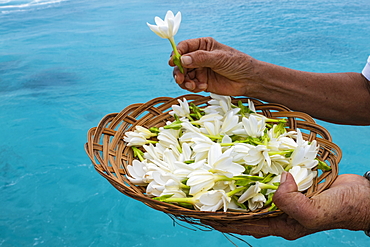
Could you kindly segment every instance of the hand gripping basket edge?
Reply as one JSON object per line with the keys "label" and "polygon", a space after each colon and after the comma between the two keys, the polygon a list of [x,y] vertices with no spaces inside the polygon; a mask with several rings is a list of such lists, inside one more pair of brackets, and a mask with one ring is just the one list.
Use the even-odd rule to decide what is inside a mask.
{"label": "hand gripping basket edge", "polygon": [[[145,195],[145,187],[133,185],[127,178],[128,171],[127,166],[134,160],[132,149],[123,141],[124,133],[133,130],[137,125],[149,128],[155,126],[159,127],[165,125],[166,121],[174,121],[173,117],[169,113],[171,106],[178,103],[177,99],[185,98],[199,107],[205,107],[211,98],[193,94],[188,94],[176,98],[164,97],[155,98],[145,103],[132,104],[118,113],[111,113],[102,118],[98,126],[90,129],[87,134],[87,142],[85,146],[85,150],[98,173],[105,178],[120,192],[134,199],[142,202],[152,208],[163,212],[177,219],[193,224],[203,225],[200,220],[211,220],[223,223],[230,221],[254,221],[261,218],[278,216],[283,213],[279,210],[271,211],[265,208],[251,212],[208,212],[189,209],[173,204],[157,201]],[[310,141],[316,140],[320,147],[317,158],[327,163],[332,169],[318,174],[310,188],[304,193],[307,197],[311,197],[325,190],[334,182],[338,175],[338,165],[342,155],[340,148],[333,143],[329,132],[321,126],[315,123],[312,117],[304,113],[292,111],[283,105],[278,104],[264,103],[255,99],[251,99],[255,105],[256,111],[270,118],[286,118],[288,130],[302,129],[303,139]],[[248,97],[233,97],[232,101],[235,105],[240,100],[244,103],[248,102]]]}

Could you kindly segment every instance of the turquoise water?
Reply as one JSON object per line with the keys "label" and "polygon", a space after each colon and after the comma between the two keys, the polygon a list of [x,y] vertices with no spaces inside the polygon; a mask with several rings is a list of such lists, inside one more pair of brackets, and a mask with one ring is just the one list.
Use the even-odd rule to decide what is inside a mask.
{"label": "turquoise water", "polygon": [[[144,23],[153,23],[154,16],[164,16],[168,9],[182,12],[184,20],[175,41],[204,36],[211,36],[224,43],[248,53],[258,59],[297,69],[320,72],[361,71],[370,52],[370,4],[368,0],[259,1],[223,0],[188,1],[110,0],[56,0],[22,1],[0,0],[0,169],[0,246],[190,246],[234,246],[219,232],[193,231],[174,224],[169,217],[119,193],[95,171],[83,149],[87,130],[96,125],[105,114],[119,111],[132,103],[143,102],[159,96],[177,96],[187,93],[174,84],[171,68],[167,66],[170,50],[169,43],[153,34]],[[370,135],[370,127],[339,126],[320,122],[332,133],[334,141],[344,150],[339,172],[362,174],[369,169],[370,146],[366,137]],[[369,246],[369,238],[362,233],[344,230],[333,230],[308,236],[292,242],[274,236],[258,240],[248,236],[242,238],[255,246]],[[236,244],[244,245],[235,239]]]}

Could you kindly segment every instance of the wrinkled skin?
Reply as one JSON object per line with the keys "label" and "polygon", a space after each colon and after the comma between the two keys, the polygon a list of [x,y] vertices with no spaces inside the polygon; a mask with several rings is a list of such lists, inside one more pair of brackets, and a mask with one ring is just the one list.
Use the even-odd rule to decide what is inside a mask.
{"label": "wrinkled skin", "polygon": [[[245,79],[250,77],[253,73],[250,72],[253,68],[252,64],[255,60],[250,56],[230,47],[220,43],[211,38],[202,38],[183,42],[178,45],[178,49],[181,54],[191,53],[191,56],[183,56],[181,61],[183,66],[186,67],[184,75],[176,67],[174,71],[174,75],[176,78],[176,82],[184,89],[194,92],[206,91],[213,92],[225,95],[237,96],[246,94],[245,83]],[[174,66],[173,61],[169,60],[170,66]],[[191,57],[191,64],[187,63]],[[249,61],[251,63],[246,63],[245,61]]]}
{"label": "wrinkled skin", "polygon": [[294,240],[307,235],[324,230],[337,229],[361,230],[370,229],[370,214],[369,210],[370,200],[370,182],[362,176],[350,174],[340,175],[330,188],[316,196],[309,199],[298,191],[293,177],[288,173],[283,173],[286,177],[286,181],[282,183],[274,195],[273,202],[286,214],[273,218],[262,219],[254,223],[236,223],[224,225],[209,221],[201,221],[207,224],[222,232],[253,236],[259,238],[269,236],[279,236],[289,240]]}
{"label": "wrinkled skin", "polygon": [[335,123],[357,125],[370,125],[370,83],[362,74],[353,72],[337,73],[317,73],[300,71],[260,61],[242,52],[218,42],[212,38],[200,38],[181,41],[177,47],[181,55],[181,61],[185,73],[181,73],[170,58],[169,65],[174,67],[173,73],[176,83],[182,88],[194,92],[205,91],[223,95],[236,96],[245,96],[259,99],[265,101],[283,104],[293,110],[305,112],[316,118]]}

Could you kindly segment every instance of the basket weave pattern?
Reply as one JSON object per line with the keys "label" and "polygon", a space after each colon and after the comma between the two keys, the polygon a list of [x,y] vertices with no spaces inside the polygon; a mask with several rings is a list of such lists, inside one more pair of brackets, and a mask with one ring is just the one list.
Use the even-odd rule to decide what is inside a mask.
{"label": "basket weave pattern", "polygon": [[[154,126],[159,127],[164,126],[167,121],[174,121],[173,117],[169,114],[172,105],[178,104],[177,99],[182,99],[185,97],[189,103],[193,103],[200,107],[205,107],[210,98],[198,95],[185,95],[177,98],[161,97],[153,99],[145,103],[133,104],[125,108],[119,113],[114,113],[106,115],[100,122],[97,127],[91,128],[88,132],[87,142],[85,145],[85,149],[94,166],[98,173],[108,180],[114,187],[122,193],[132,198],[142,202],[154,209],[161,211],[180,220],[195,224],[202,224],[198,221],[204,219],[218,221],[224,223],[236,220],[240,221],[242,220],[247,221],[280,215],[282,212],[279,210],[269,212],[267,208],[258,210],[251,212],[210,212],[200,211],[184,208],[177,205],[158,201],[151,198],[145,195],[145,187],[132,184],[127,178],[128,171],[127,167],[134,160],[132,149],[122,140],[126,131],[133,131],[137,125],[149,128]],[[287,107],[277,104],[266,104],[257,100],[251,99],[255,106],[257,112],[269,118],[286,118],[288,130],[293,130],[300,129],[305,140],[311,141],[316,140],[320,147],[318,158],[322,161],[326,162],[332,169],[329,171],[321,173],[314,179],[313,184],[305,193],[306,197],[311,197],[321,192],[329,187],[334,181],[338,175],[338,164],[341,158],[341,151],[339,147],[333,143],[330,134],[326,129],[319,125],[308,115],[304,113],[291,111]],[[248,98],[244,97],[231,98],[234,105],[240,100],[244,103],[248,103]]]}

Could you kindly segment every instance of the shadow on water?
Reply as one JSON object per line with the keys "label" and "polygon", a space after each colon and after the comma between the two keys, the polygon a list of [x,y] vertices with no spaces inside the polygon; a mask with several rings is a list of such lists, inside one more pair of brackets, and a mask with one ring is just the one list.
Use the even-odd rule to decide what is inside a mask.
{"label": "shadow on water", "polygon": [[23,86],[24,88],[28,88],[34,90],[43,89],[47,87],[62,86],[70,86],[77,83],[77,76],[73,73],[69,72],[65,72],[64,73],[62,69],[54,68],[52,69],[44,70],[30,76]]}
{"label": "shadow on water", "polygon": [[[19,90],[30,90],[34,93],[57,87],[70,87],[77,84],[78,80],[78,76],[72,72],[67,72],[62,68],[52,68],[44,69],[40,71],[29,73],[28,72],[31,68],[26,64],[19,60],[9,60],[11,61],[0,62],[0,93],[7,93]],[[11,80],[7,78],[11,78],[10,77],[18,79],[13,79]]]}

